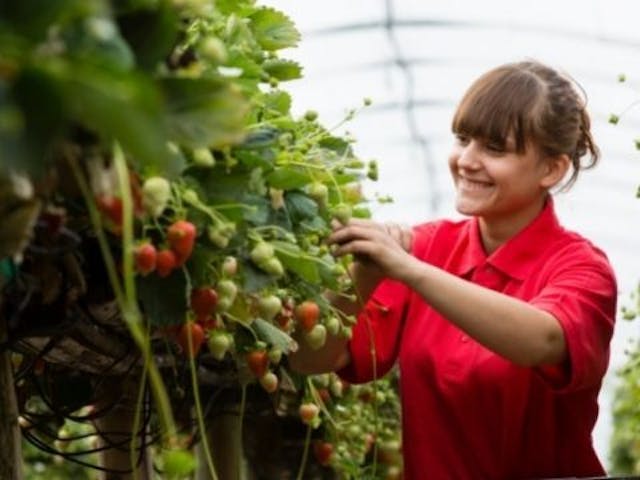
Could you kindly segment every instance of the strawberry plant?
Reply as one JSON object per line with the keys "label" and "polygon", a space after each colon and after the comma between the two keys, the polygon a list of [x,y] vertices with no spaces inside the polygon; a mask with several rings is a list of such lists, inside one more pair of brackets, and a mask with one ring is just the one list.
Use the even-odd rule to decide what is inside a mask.
{"label": "strawberry plant", "polygon": [[[3,294],[2,317],[11,318],[3,345],[26,356],[19,369],[18,409],[28,415],[30,398],[42,395],[42,377],[53,389],[51,418],[68,418],[78,408],[96,401],[103,378],[140,378],[140,392],[124,397],[136,413],[127,427],[131,432],[147,431],[159,450],[157,465],[178,478],[194,470],[188,439],[207,430],[199,391],[208,380],[217,393],[231,387],[239,392],[241,411],[255,390],[276,400],[293,391],[295,405],[285,411],[293,417],[301,401],[309,431],[324,427],[331,389],[324,389],[321,397],[307,379],[288,371],[286,357],[297,346],[291,333],[299,333],[313,348],[321,348],[328,335],[349,335],[353,319],[334,309],[323,296],[327,288],[349,296],[348,260],[335,260],[324,243],[332,221],[370,215],[358,184],[377,175],[375,163],[361,161],[354,153],[352,139],[322,125],[315,111],[296,117],[291,111],[292,99],[280,84],[301,77],[301,65],[279,56],[279,51],[296,45],[300,35],[286,14],[250,1],[79,1],[28,0],[0,5],[0,36],[4,46],[0,61],[0,193],[0,207],[8,234],[0,237]],[[321,463],[363,462],[332,433],[335,451]],[[70,400],[59,390],[66,377],[76,377],[86,395]],[[111,469],[127,471],[140,447],[133,434],[123,442],[132,454]],[[206,435],[202,436],[208,473],[217,478]],[[36,365],[51,365],[38,375]],[[146,384],[153,398],[146,400]]]}

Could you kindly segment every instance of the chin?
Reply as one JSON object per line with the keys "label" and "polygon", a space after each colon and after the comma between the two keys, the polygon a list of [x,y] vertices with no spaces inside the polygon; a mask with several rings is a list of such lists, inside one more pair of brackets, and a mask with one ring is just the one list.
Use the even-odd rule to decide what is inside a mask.
{"label": "chin", "polygon": [[471,205],[467,202],[461,201],[457,201],[455,207],[458,213],[467,216],[477,216],[479,213],[479,209]]}

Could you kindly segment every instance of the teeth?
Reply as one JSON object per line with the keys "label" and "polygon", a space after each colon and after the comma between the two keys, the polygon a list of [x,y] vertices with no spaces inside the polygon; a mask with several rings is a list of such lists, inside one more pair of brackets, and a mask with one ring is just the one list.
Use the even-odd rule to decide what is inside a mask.
{"label": "teeth", "polygon": [[465,189],[470,190],[478,190],[485,189],[490,187],[490,184],[489,184],[485,182],[480,182],[471,180],[464,178],[460,178],[460,186]]}

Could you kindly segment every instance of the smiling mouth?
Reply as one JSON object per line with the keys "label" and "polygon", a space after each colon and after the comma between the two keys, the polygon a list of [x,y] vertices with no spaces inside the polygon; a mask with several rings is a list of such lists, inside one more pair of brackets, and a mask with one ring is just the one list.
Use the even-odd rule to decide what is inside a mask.
{"label": "smiling mouth", "polygon": [[458,184],[459,188],[467,190],[475,191],[480,190],[487,189],[493,186],[493,184],[489,182],[481,181],[474,180],[463,177],[459,177]]}

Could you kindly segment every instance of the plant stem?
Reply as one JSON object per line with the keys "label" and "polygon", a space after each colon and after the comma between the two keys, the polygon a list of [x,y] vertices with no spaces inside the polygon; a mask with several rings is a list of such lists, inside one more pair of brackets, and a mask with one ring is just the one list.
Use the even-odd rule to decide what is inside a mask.
{"label": "plant stem", "polygon": [[[68,162],[78,185],[85,200],[99,245],[114,295],[126,324],[132,337],[140,349],[145,361],[151,360],[151,353],[148,340],[140,326],[140,313],[137,309],[137,302],[130,303],[125,296],[119,281],[115,264],[102,224],[100,216],[96,206],[89,186],[76,159],[69,159]],[[157,403],[161,422],[168,437],[174,437],[177,431],[173,417],[167,393],[159,371],[155,363],[149,361],[149,375],[153,392]],[[126,186],[127,196],[122,199],[125,212],[125,200],[131,207],[131,199],[128,190],[128,180]],[[118,157],[124,163],[124,157],[116,155],[114,159],[118,164]]]}
{"label": "plant stem", "polygon": [[303,477],[307,462],[310,443],[312,429],[312,425],[308,425],[306,434],[305,439],[303,454],[296,480],[301,480],[305,477]]}
{"label": "plant stem", "polygon": [[204,420],[199,392],[196,368],[194,358],[192,339],[192,332],[190,328],[187,328],[189,364],[190,372],[198,425],[201,433],[201,437],[203,444],[204,453],[210,475],[212,480],[218,480],[216,471],[209,444],[208,437]]}

